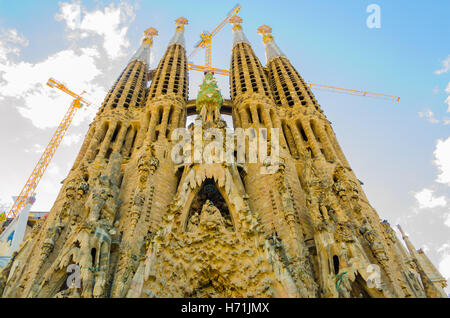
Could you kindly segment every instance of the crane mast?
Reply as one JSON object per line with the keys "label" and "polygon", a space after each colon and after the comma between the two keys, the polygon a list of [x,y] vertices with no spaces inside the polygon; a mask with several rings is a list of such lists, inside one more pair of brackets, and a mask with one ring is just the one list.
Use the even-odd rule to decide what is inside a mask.
{"label": "crane mast", "polygon": [[199,48],[205,48],[205,65],[203,66],[188,63],[188,69],[191,70],[202,71],[200,72],[212,71],[215,73],[223,75],[227,75],[228,70],[217,69],[212,67],[212,38],[227,24],[229,20],[233,17],[240,11],[241,7],[238,3],[229,13],[225,19],[211,32],[204,31],[200,36],[201,40],[193,47],[195,48],[188,57],[188,60],[196,53]]}
{"label": "crane mast", "polygon": [[81,96],[75,93],[70,90],[63,84],[51,78],[50,78],[46,85],[60,90],[74,98],[70,106],[48,144],[20,193],[6,217],[8,218],[12,218],[16,217],[23,207],[27,204],[29,199],[33,196],[35,190],[44,173],[55,153],[71,123],[77,110],[84,104],[89,107],[90,103]]}

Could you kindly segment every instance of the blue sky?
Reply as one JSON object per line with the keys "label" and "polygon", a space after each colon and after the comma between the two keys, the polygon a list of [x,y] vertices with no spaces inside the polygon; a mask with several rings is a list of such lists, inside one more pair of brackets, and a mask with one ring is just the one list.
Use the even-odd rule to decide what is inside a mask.
{"label": "blue sky", "polygon": [[[256,29],[263,24],[271,25],[276,42],[306,80],[316,83],[401,96],[400,103],[320,91],[315,91],[316,97],[333,125],[341,145],[358,178],[363,181],[367,196],[382,218],[388,218],[392,225],[401,223],[417,247],[424,247],[434,262],[450,278],[450,106],[444,102],[450,94],[450,73],[448,69],[450,54],[450,2],[445,0],[429,2],[395,1],[257,1],[240,1],[244,30],[261,62],[265,63],[264,48]],[[88,90],[91,98],[98,107],[109,88],[138,46],[144,29],[153,26],[159,30],[152,53],[154,68],[161,57],[174,31],[174,20],[181,15],[190,20],[186,30],[186,46],[189,53],[203,30],[212,30],[237,2],[233,1],[78,1],[0,1],[0,73],[0,145],[3,155],[0,159],[0,176],[9,182],[0,185],[0,201],[10,205],[10,196],[19,192],[68,106],[70,99],[37,84],[54,75],[76,91]],[[95,106],[90,110],[80,112],[68,133],[66,144],[61,146],[39,188],[35,210],[49,210],[56,196],[60,181],[64,178],[74,159],[95,110]],[[229,68],[231,48],[231,28],[227,25],[213,40],[213,63],[215,67]],[[375,3],[381,7],[381,29],[368,29],[366,7]],[[81,10],[78,18],[82,25],[73,24],[62,8],[71,8],[78,3]],[[190,73],[190,98],[194,98],[201,79],[201,73]],[[229,97],[228,78],[217,77],[224,96]],[[193,61],[202,64],[204,52],[199,52]],[[106,23],[96,26],[93,17],[101,17]]]}

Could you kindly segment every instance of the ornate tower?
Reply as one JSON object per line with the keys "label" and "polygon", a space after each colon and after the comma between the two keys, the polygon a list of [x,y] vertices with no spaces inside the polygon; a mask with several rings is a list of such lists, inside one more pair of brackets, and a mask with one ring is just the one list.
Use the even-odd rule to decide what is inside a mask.
{"label": "ornate tower", "polygon": [[175,170],[175,166],[170,156],[171,150],[170,135],[174,128],[185,127],[186,117],[185,107],[187,98],[188,77],[187,73],[186,54],[184,43],[184,28],[188,23],[187,19],[181,17],[176,20],[176,30],[156,70],[152,71],[153,79],[147,94],[147,99],[141,115],[139,125],[140,129],[137,138],[136,145],[137,151],[124,170],[125,171],[124,184],[129,185],[122,189],[121,198],[123,205],[120,229],[121,237],[116,271],[111,293],[112,297],[125,297],[132,278],[138,266],[140,259],[140,255],[143,251],[148,240],[159,228],[163,216],[175,193],[179,178]]}
{"label": "ornate tower", "polygon": [[[369,204],[359,181],[354,174],[339,145],[330,123],[327,119],[310,89],[286,56],[275,43],[270,26],[264,25],[258,28],[258,33],[262,35],[266,51],[267,64],[265,69],[281,121],[282,131],[288,145],[290,157],[294,160],[302,191],[306,194],[308,220],[312,227],[312,235],[306,238],[312,247],[312,255],[316,280],[321,286],[321,295],[327,297],[417,297],[425,296],[423,287],[412,288],[417,279],[418,270],[408,267],[405,261],[408,256],[402,254],[397,237],[386,221],[381,222],[377,213]],[[376,287],[370,277],[376,268],[378,282]]]}
{"label": "ornate tower", "polygon": [[[264,69],[254,52],[244,33],[241,25],[242,21],[241,17],[236,16],[229,21],[233,26],[233,43],[230,74],[230,84],[233,109],[233,120],[235,128],[242,128],[251,134],[261,135],[266,133],[269,144],[268,148],[272,149],[272,143],[278,142],[280,146],[278,163],[280,167],[276,173],[262,173],[270,164],[261,159],[254,163],[247,157],[241,174],[248,194],[250,207],[258,214],[267,235],[274,235],[281,241],[281,252],[288,260],[293,275],[301,273],[301,277],[297,277],[298,286],[308,286],[306,296],[315,297],[317,292],[313,277],[312,263],[307,250],[305,240],[311,232],[307,217],[305,196],[300,187],[294,163],[288,152],[285,140],[281,133],[281,123]],[[251,150],[248,145],[245,153],[249,154]]]}
{"label": "ornate tower", "polygon": [[[188,78],[184,40],[185,17],[177,19],[175,33],[155,70],[149,70],[150,51],[157,31],[152,28],[146,30],[141,45],[109,92],[90,127],[80,151],[46,220],[42,220],[0,273],[0,297],[444,297],[445,281],[421,250],[417,252],[403,233],[408,250],[402,244],[387,221],[382,222],[367,200],[338,143],[330,124],[305,82],[276,44],[268,26],[258,28],[266,48],[267,66],[262,65],[242,30],[242,19],[236,16],[229,22],[234,25],[230,76],[231,100],[224,100],[212,73],[206,73],[195,101],[188,101]],[[225,104],[232,112],[234,131],[229,130],[221,117]],[[197,112],[196,122],[185,130],[187,112]],[[179,149],[179,131],[183,128],[182,138],[185,142]]]}

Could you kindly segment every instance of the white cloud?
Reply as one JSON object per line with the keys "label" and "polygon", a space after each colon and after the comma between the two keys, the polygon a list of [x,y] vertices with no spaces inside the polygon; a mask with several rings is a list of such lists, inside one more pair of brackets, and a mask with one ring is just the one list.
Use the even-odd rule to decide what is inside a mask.
{"label": "white cloud", "polygon": [[429,122],[435,124],[441,122],[438,119],[434,118],[434,113],[429,109],[427,109],[421,112],[418,112],[419,117],[424,118]]}
{"label": "white cloud", "polygon": [[56,20],[61,21],[65,21],[67,28],[74,32],[69,36],[74,39],[81,39],[86,38],[90,34],[101,36],[103,39],[103,47],[111,59],[114,59],[124,55],[130,44],[126,36],[130,23],[135,19],[134,8],[125,2],[121,2],[116,6],[112,3],[107,7],[102,10],[95,10],[90,12],[81,6],[80,1],[70,3],[64,2],[60,3],[60,13],[55,16]]}
{"label": "white cloud", "polygon": [[447,85],[447,86],[445,90],[446,93],[449,94],[449,96],[446,98],[445,103],[446,105],[447,103],[448,107],[447,112],[450,112],[450,82]]}
{"label": "white cloud", "polygon": [[0,30],[0,62],[3,62],[7,60],[9,55],[12,54],[18,56],[20,52],[19,46],[28,46],[29,42],[24,36],[20,35],[16,29],[9,29],[7,30]]}
{"label": "white cloud", "polygon": [[450,213],[448,214],[447,214],[445,219],[444,224],[445,225],[448,227],[450,227]]}
{"label": "white cloud", "polygon": [[30,149],[25,149],[24,151],[27,153],[33,152],[34,153],[43,153],[43,152],[45,149],[46,148],[42,145],[38,144],[34,144]]}
{"label": "white cloud", "polygon": [[[64,168],[63,169],[53,161],[49,165],[36,190],[38,206],[35,206],[35,209],[40,209],[40,204],[45,204],[47,207],[48,202],[53,202],[56,198],[58,192],[61,187],[61,182],[68,172],[68,170]],[[41,202],[45,199],[47,202]]]}
{"label": "white cloud", "polygon": [[62,141],[62,145],[70,147],[71,146],[80,142],[82,137],[82,135],[80,134],[73,134],[69,135],[66,135]]}
{"label": "white cloud", "polygon": [[47,173],[51,175],[52,176],[59,176],[60,174],[61,168],[60,170],[59,166],[53,163],[47,168]]}
{"label": "white cloud", "polygon": [[47,79],[52,77],[61,82],[66,83],[67,87],[75,92],[87,91],[86,99],[92,102],[92,106],[83,111],[79,111],[74,118],[72,125],[77,125],[86,120],[92,120],[97,110],[95,106],[99,106],[105,97],[110,84],[109,79],[105,81],[105,75],[109,67],[108,58],[117,58],[125,54],[130,44],[126,36],[130,24],[134,17],[134,7],[124,2],[89,11],[82,7],[80,0],[71,3],[65,2],[60,2],[60,10],[55,19],[65,21],[67,39],[85,39],[89,37],[90,41],[77,42],[71,43],[71,48],[50,54],[46,59],[33,63],[22,61],[15,62],[10,58],[11,54],[19,56],[20,50],[19,45],[28,45],[28,41],[14,28],[0,33],[0,102],[8,98],[13,100],[4,106],[16,106],[20,114],[24,117],[30,119],[34,126],[41,129],[55,127],[60,123],[70,104],[71,98],[64,93],[46,86]]}
{"label": "white cloud", "polygon": [[[85,98],[92,102],[92,106],[78,110],[71,125],[86,124],[93,119],[111,84],[117,75],[117,66],[126,66],[126,57],[130,52],[127,34],[130,25],[134,18],[134,8],[123,1],[118,4],[101,5],[99,1],[94,11],[83,8],[80,1],[74,2],[60,2],[58,19],[62,21],[62,35],[71,43],[60,51],[47,51],[45,58],[31,62],[21,59],[21,49],[28,44],[28,40],[20,34],[20,29],[0,30],[0,107],[16,108],[21,115],[26,118],[37,128],[54,128],[58,126],[72,101],[71,97],[55,88],[51,88],[46,85],[48,78],[52,77],[61,82],[76,93],[87,91]],[[72,165],[67,162],[57,167],[49,166],[37,189],[38,199],[34,208],[48,209],[49,202],[54,202],[62,179],[68,172]],[[38,143],[26,142],[22,139],[24,151],[42,153],[49,140],[45,139]],[[83,138],[82,134],[67,134],[62,141],[62,145],[71,146],[81,142]]]}
{"label": "white cloud", "polygon": [[62,21],[63,19],[66,23],[68,28],[72,30],[74,30],[80,26],[81,22],[81,5],[80,1],[75,1],[71,3],[63,2],[59,2],[60,9],[60,13],[56,14],[55,19],[58,21]]}
{"label": "white cloud", "polygon": [[435,74],[440,75],[446,73],[450,70],[450,54],[442,63],[443,66],[442,67],[440,70],[435,71]]}
{"label": "white cloud", "polygon": [[[31,120],[34,126],[41,128],[56,127],[62,119],[70,104],[71,98],[67,95],[45,85],[49,77],[53,77],[62,82],[66,82],[68,87],[75,92],[88,91],[93,102],[99,105],[106,94],[106,89],[92,82],[101,72],[96,65],[96,59],[100,54],[93,48],[75,50],[64,50],[50,56],[45,60],[35,64],[24,62],[14,63],[10,61],[4,64],[0,64],[0,97],[10,97],[18,99],[21,105],[18,109],[22,116]],[[75,126],[92,114],[80,110],[74,121]]]}
{"label": "white cloud", "polygon": [[0,197],[0,213],[4,212],[7,213],[9,212],[10,208],[11,208],[13,203],[12,199],[7,199]]}
{"label": "white cloud", "polygon": [[[434,74],[441,75],[450,71],[450,55],[443,61],[442,62],[442,68],[434,72],[436,73]],[[449,95],[444,102],[444,103],[448,105],[447,113],[448,112],[450,112],[450,82],[449,82],[446,87],[445,92]]]}
{"label": "white cloud", "polygon": [[439,271],[447,280],[450,279],[450,244],[446,243],[445,242],[438,250],[438,254],[439,252],[442,256],[441,260],[439,264]]}
{"label": "white cloud", "polygon": [[440,183],[446,184],[450,186],[450,136],[445,140],[438,139],[434,153],[435,158],[434,163],[438,168],[439,172],[436,181]]}
{"label": "white cloud", "polygon": [[422,209],[440,207],[444,207],[448,204],[444,196],[436,197],[433,194],[434,191],[429,189],[424,189],[419,192],[415,193],[415,195],[414,195],[416,199],[419,204],[419,208]]}

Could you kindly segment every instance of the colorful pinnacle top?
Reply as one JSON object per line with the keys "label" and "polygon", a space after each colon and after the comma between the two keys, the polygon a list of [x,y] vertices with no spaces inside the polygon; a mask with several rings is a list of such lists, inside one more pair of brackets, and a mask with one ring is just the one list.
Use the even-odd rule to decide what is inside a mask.
{"label": "colorful pinnacle top", "polygon": [[229,23],[233,25],[233,29],[242,29],[241,23],[242,25],[243,20],[242,18],[236,15],[229,19]]}
{"label": "colorful pinnacle top", "polygon": [[266,25],[261,25],[257,30],[258,34],[262,35],[266,51],[266,63],[268,63],[273,59],[279,57],[286,57],[284,53],[279,49],[274,40],[274,38],[271,33],[272,32],[272,28]]}
{"label": "colorful pinnacle top", "polygon": [[233,47],[239,43],[243,42],[249,44],[250,44],[248,40],[243,32],[241,23],[243,22],[242,18],[236,15],[231,18],[230,17],[229,23],[233,25]]}
{"label": "colorful pinnacle top", "polygon": [[223,98],[219,89],[216,81],[213,75],[209,71],[205,75],[203,82],[200,86],[200,89],[196,101],[196,108],[198,113],[200,113],[202,108],[205,107],[211,108],[216,106],[219,110],[223,103]]}
{"label": "colorful pinnacle top", "polygon": [[149,65],[150,63],[150,50],[153,44],[153,37],[157,36],[158,32],[155,28],[151,27],[144,31],[144,38],[142,39],[142,43],[140,47],[133,56],[130,61],[137,60],[138,60]]}
{"label": "colorful pinnacle top", "polygon": [[175,20],[176,28],[175,34],[174,35],[169,43],[169,45],[174,44],[178,44],[183,46],[184,47],[185,47],[184,34],[184,26],[188,24],[188,20],[187,19],[183,17],[179,17],[179,18]]}
{"label": "colorful pinnacle top", "polygon": [[144,37],[143,42],[147,40],[150,40],[150,46],[152,46],[152,43],[153,37],[158,36],[158,32],[155,28],[151,27],[144,31]]}

